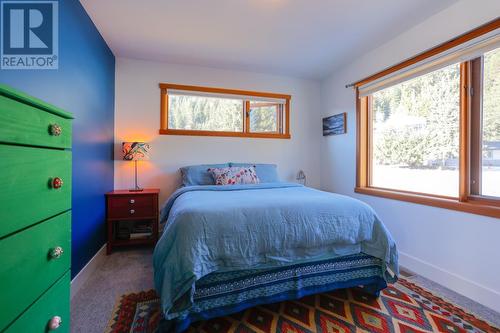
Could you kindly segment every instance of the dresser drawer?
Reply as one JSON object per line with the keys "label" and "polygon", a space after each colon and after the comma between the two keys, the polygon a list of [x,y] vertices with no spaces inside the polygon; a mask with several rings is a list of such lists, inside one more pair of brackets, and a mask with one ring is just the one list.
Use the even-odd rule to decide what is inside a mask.
{"label": "dresser drawer", "polygon": [[157,214],[157,195],[123,195],[121,196],[112,196],[107,198],[107,210],[108,218],[114,219],[127,218],[155,218]]}
{"label": "dresser drawer", "polygon": [[4,96],[0,95],[0,122],[2,126],[0,133],[0,142],[59,148],[70,148],[71,144],[72,134],[71,119],[64,118],[55,114],[47,112],[37,108]]}
{"label": "dresser drawer", "polygon": [[5,333],[18,333],[22,332],[37,333],[47,333],[49,322],[56,316],[60,317],[62,321],[59,327],[53,331],[59,333],[66,332],[70,332],[70,273],[69,271],[60,279],[47,291],[25,312],[13,323],[8,328]]}
{"label": "dresser drawer", "polygon": [[[68,211],[25,230],[0,240],[0,256],[2,263],[0,267],[0,310],[0,330],[15,319],[17,315],[23,311],[70,268],[71,252],[71,212]],[[61,247],[63,252],[59,257],[53,252],[57,247]]]}
{"label": "dresser drawer", "polygon": [[[60,213],[71,208],[71,151],[4,145],[0,145],[0,204],[0,238],[8,234]],[[60,188],[55,188],[53,181],[57,176],[64,182]]]}

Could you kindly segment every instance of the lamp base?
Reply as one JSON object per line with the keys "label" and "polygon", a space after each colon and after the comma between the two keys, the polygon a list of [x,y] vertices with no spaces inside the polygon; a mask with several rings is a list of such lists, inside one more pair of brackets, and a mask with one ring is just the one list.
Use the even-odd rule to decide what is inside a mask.
{"label": "lamp base", "polygon": [[135,164],[135,187],[133,189],[129,189],[129,192],[142,192],[143,190],[143,188],[141,188],[138,186],[137,175],[137,160],[134,160]]}

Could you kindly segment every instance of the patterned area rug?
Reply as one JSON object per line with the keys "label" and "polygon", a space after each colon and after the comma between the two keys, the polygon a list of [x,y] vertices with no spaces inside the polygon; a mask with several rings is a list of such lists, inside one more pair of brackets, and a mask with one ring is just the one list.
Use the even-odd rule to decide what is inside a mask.
{"label": "patterned area rug", "polygon": [[[493,326],[458,307],[434,295],[430,292],[400,277],[397,283],[386,288],[378,299],[355,289],[346,289],[304,297],[296,301],[290,301],[254,307],[239,313],[193,324],[187,332],[222,333],[318,333],[323,332],[334,333],[345,333],[350,332],[365,333],[369,332],[380,333],[393,332],[409,333],[432,332],[460,333],[475,332],[500,333],[500,329]],[[134,332],[156,332],[161,316],[159,308],[159,300],[155,292],[150,291],[124,295],[118,301],[106,332],[111,333]]]}

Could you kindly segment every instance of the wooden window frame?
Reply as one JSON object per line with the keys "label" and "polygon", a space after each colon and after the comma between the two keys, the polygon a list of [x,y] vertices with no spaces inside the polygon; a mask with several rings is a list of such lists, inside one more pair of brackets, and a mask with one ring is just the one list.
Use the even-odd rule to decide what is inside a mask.
{"label": "wooden window frame", "polygon": [[[160,83],[159,86],[161,92],[160,109],[160,125],[159,134],[164,135],[212,136],[227,137],[264,138],[283,139],[290,139],[290,109],[291,95],[282,94],[231,89],[208,87],[184,85],[164,83]],[[242,117],[244,117],[244,125],[241,132],[219,131],[195,130],[172,129],[168,128],[168,90],[176,90],[209,93],[250,97],[250,100],[244,100]],[[250,132],[250,116],[249,114],[251,97],[255,97],[277,99],[285,100],[284,109],[279,113],[278,122],[278,128],[279,132]]]}
{"label": "wooden window frame", "polygon": [[369,195],[471,213],[481,215],[500,218],[500,199],[478,195],[479,191],[478,184],[480,172],[478,160],[480,151],[481,133],[479,126],[481,117],[478,106],[478,94],[470,94],[474,90],[478,91],[478,59],[460,63],[460,95],[459,138],[459,192],[456,197],[451,197],[371,186],[372,174],[372,148],[371,135],[372,131],[371,96],[359,98],[359,87],[380,78],[443,52],[494,30],[500,28],[500,18],[495,20],[456,38],[435,47],[401,63],[354,83],[356,94],[356,185],[354,191],[361,194]]}

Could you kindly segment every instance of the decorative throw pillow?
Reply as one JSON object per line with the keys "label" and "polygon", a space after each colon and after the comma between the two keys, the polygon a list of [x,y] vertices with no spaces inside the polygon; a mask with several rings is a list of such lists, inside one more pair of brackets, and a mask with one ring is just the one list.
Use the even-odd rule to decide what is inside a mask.
{"label": "decorative throw pillow", "polygon": [[256,184],[261,183],[257,175],[254,166],[251,167],[236,167],[214,168],[209,168],[208,170],[212,175],[214,179],[216,185],[223,185],[246,184]]}
{"label": "decorative throw pillow", "polygon": [[230,162],[228,166],[231,167],[248,167],[253,166],[261,183],[265,183],[280,182],[280,179],[278,175],[277,169],[277,165],[273,164],[251,163],[238,163]]}

